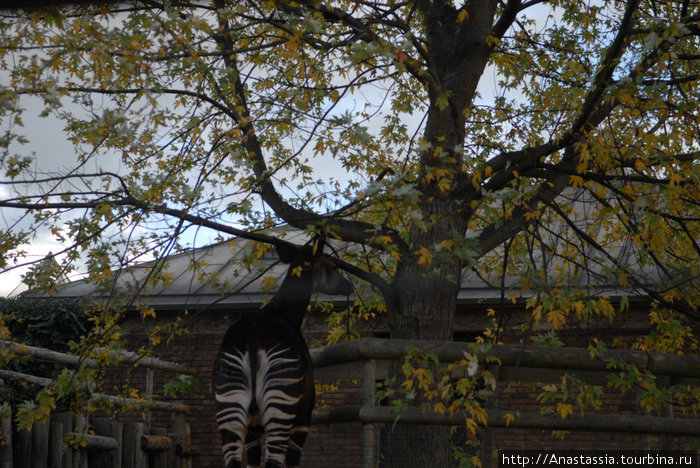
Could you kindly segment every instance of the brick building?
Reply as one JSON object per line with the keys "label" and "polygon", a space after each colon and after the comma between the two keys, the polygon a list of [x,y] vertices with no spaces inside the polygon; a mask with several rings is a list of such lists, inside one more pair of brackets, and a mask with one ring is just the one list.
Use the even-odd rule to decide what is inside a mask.
{"label": "brick building", "polygon": [[[191,425],[193,443],[198,449],[195,466],[213,467],[222,465],[219,436],[215,421],[213,393],[211,387],[211,370],[222,337],[227,328],[246,312],[258,309],[272,293],[265,291],[265,276],[282,276],[286,269],[285,265],[277,264],[274,252],[265,253],[260,269],[246,269],[239,260],[250,252],[250,243],[240,240],[225,242],[168,257],[164,264],[172,278],[168,287],[161,286],[142,292],[138,300],[156,309],[157,317],[144,319],[134,310],[128,314],[122,325],[132,349],[149,346],[147,336],[152,328],[181,316],[187,333],[157,347],[153,353],[163,359],[185,364],[196,369],[201,388],[180,400],[190,406],[189,420]],[[465,273],[459,298],[454,340],[470,342],[490,324],[489,309],[498,309],[505,331],[502,340],[519,344],[524,336],[520,326],[528,315],[520,289],[508,282],[504,291],[471,273]],[[574,431],[563,437],[547,429],[496,428],[489,435],[494,449],[634,449],[652,447],[700,448],[698,441],[691,437],[675,437],[671,442],[666,437],[634,432],[624,433]],[[613,286],[597,284],[594,294],[604,294],[614,298],[627,296],[631,305],[625,315],[616,319],[614,329],[606,319],[572,320],[557,334],[566,346],[587,346],[593,337],[610,344],[614,339],[632,340],[649,332],[647,299]],[[306,444],[302,461],[304,467],[361,467],[361,428],[359,422],[314,426]],[[361,404],[360,365],[350,365],[316,371],[316,377],[326,390],[319,396],[318,408]],[[541,390],[530,383],[503,388],[495,405],[502,410],[538,411],[542,404],[535,399]],[[607,392],[600,414],[644,414],[635,402],[634,393]],[[327,313],[316,309],[307,315],[303,330],[310,347],[324,345],[328,332]],[[125,381],[138,388],[146,380],[143,371],[138,369],[115,370],[104,393],[117,392]],[[126,291],[141,287],[154,263],[142,265],[123,273],[117,283]],[[388,327],[385,316],[358,325],[360,337],[388,337]],[[378,467],[388,466],[382,446],[383,435],[391,429],[391,424],[376,424],[374,452]],[[83,281],[67,284],[59,293],[60,297],[85,296],[93,294],[92,287]],[[152,426],[168,427],[170,415],[156,410],[152,416]],[[318,297],[321,302],[333,301],[336,308],[348,307],[348,297]],[[162,385],[172,376],[156,373],[154,392],[162,395]],[[534,379],[541,382],[557,381],[562,375],[543,372]],[[377,380],[381,382],[386,374],[386,365],[377,364]],[[514,294],[521,296],[514,302],[505,302],[501,299]],[[202,272],[190,268],[192,262],[202,265]],[[212,286],[206,279],[216,278],[220,286]],[[577,278],[584,283],[588,278]]]}

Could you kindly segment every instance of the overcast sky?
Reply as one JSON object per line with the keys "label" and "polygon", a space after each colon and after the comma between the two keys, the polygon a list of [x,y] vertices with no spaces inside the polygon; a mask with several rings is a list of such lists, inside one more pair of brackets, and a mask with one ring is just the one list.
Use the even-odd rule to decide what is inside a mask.
{"label": "overcast sky", "polygon": [[[23,132],[30,142],[24,146],[11,148],[10,154],[20,151],[24,154],[36,154],[35,167],[38,172],[65,172],[76,165],[76,154],[74,146],[67,138],[63,130],[65,123],[54,116],[38,117],[39,112],[44,108],[39,99],[23,96],[20,103],[26,111],[23,116],[24,124]],[[57,252],[65,248],[46,232],[40,232],[28,248],[27,260],[39,260],[51,252]],[[314,160],[315,176],[321,178],[327,175],[343,180],[349,177],[338,163],[328,158]],[[21,276],[27,268],[18,268],[0,273],[0,296],[5,296],[15,289],[21,282]],[[495,84],[498,79],[493,69],[489,67],[483,75],[480,85],[481,101],[490,103],[498,91]],[[383,96],[373,96],[370,91],[365,91],[363,95],[358,93],[348,97],[345,104],[341,103],[337,107],[338,112],[345,110],[362,110],[365,102],[375,100],[380,103]],[[120,157],[102,157],[89,169],[119,171]],[[13,224],[18,213],[6,211],[0,213],[0,229],[4,229]],[[213,239],[213,233],[199,231],[198,246]],[[409,128],[418,128],[423,115],[407,117]],[[535,12],[542,22],[546,17],[548,9],[542,8]],[[80,108],[66,100],[65,107],[71,110],[79,110]],[[7,195],[8,187],[0,184],[0,196]],[[189,235],[195,235],[191,229]]]}

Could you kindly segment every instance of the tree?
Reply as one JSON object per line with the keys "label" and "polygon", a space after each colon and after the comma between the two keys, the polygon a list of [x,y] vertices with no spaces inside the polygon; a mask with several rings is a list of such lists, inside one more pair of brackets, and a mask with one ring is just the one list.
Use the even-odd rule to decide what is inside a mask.
{"label": "tree", "polygon": [[[363,247],[345,251],[343,266],[375,287],[390,318],[392,338],[451,339],[460,277],[466,267],[493,279],[517,276],[521,287],[535,292],[528,304],[534,318],[559,327],[570,317],[615,313],[609,301],[589,296],[591,288],[560,283],[563,274],[640,292],[653,298],[655,332],[638,346],[676,353],[693,345],[698,315],[699,123],[697,106],[700,57],[698,3],[693,1],[520,1],[298,2],[144,1],[127,4],[76,5],[41,11],[7,13],[2,16],[3,118],[3,190],[0,205],[8,214],[1,247],[3,268],[14,268],[39,229],[47,229],[67,247],[59,258],[66,273],[77,268],[85,251],[89,277],[97,282],[150,251],[154,257],[185,245],[199,227],[273,243],[280,242],[269,229],[281,225],[316,231]],[[42,172],[22,150],[23,104],[31,95],[41,106],[40,116],[58,115],[75,147],[75,162],[63,171]],[[631,249],[632,255],[619,256],[621,246]]]}

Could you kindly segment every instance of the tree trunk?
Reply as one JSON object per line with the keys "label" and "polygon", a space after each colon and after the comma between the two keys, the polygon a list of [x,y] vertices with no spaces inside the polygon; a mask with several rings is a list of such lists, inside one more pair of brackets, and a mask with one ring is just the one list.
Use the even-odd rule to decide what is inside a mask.
{"label": "tree trunk", "polygon": [[[452,340],[453,328],[460,274],[460,261],[454,253],[435,248],[445,241],[455,242],[455,233],[463,233],[466,226],[459,226],[463,221],[450,201],[433,198],[422,205],[425,219],[435,220],[432,226],[423,231],[415,230],[413,244],[414,252],[406,252],[398,266],[393,286],[396,295],[390,311],[390,335],[395,339]],[[396,424],[386,426],[386,444],[383,456],[387,466],[404,468],[445,467],[455,466],[449,426]],[[399,385],[403,378],[400,361],[395,361],[390,368],[391,375],[398,377],[395,385]],[[419,253],[422,246],[433,253],[430,261]],[[420,406],[422,402],[420,395],[409,404]],[[433,366],[433,375],[437,375],[437,366]]]}
{"label": "tree trunk", "polygon": [[[408,248],[403,251],[392,285],[393,297],[387,298],[391,337],[397,339],[452,340],[455,313],[461,274],[461,260],[455,251],[465,246],[465,236],[471,214],[470,197],[477,194],[464,172],[465,116],[474,99],[476,88],[486,66],[491,50],[486,39],[492,27],[497,1],[484,1],[466,3],[466,15],[460,15],[455,7],[446,2],[417,2],[417,7],[423,15],[427,53],[430,57],[431,76],[438,79],[425,81],[429,103],[422,147],[420,151],[416,188],[421,192],[419,204],[423,220],[412,227]],[[386,454],[391,457],[386,466],[399,467],[449,467],[455,465],[449,427],[396,424],[387,428],[388,434]],[[401,363],[395,363],[390,370],[399,385],[402,380]],[[420,396],[411,404],[421,405]]]}
{"label": "tree trunk", "polygon": [[[414,277],[416,281],[413,293],[400,298],[401,310],[390,325],[392,338],[443,340],[451,339],[452,332],[453,314],[455,309],[456,295],[451,292],[453,288],[444,286],[440,287],[438,278],[424,278],[417,271]],[[447,467],[453,466],[454,462],[449,426],[406,424],[386,424],[387,444],[383,457],[388,462],[385,466],[406,468]],[[399,385],[403,378],[400,361],[394,361],[390,367],[390,374],[397,377],[395,385]],[[419,396],[409,404],[419,406],[423,399]],[[437,376],[436,365],[430,370]]]}
{"label": "tree trunk", "polygon": [[443,267],[437,267],[432,272],[430,267],[426,269],[415,263],[400,267],[397,279],[401,283],[395,283],[398,294],[396,308],[390,316],[390,334],[393,339],[415,339],[439,341],[452,339],[454,316],[458,286],[450,281],[454,275],[458,274],[459,267],[455,265],[449,265],[450,272],[441,271]]}

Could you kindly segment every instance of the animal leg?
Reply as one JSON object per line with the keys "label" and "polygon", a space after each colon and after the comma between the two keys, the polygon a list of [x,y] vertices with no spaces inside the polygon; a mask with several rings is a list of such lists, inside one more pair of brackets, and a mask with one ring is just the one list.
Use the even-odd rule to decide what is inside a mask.
{"label": "animal leg", "polygon": [[226,464],[226,468],[239,468],[242,466],[243,444],[243,433],[246,428],[239,428],[234,430],[224,429],[220,430],[222,439],[224,458]]}
{"label": "animal leg", "polygon": [[234,406],[230,406],[220,410],[217,414],[222,441],[222,448],[226,465],[227,468],[240,468],[242,463],[244,448],[244,441],[247,437],[247,412],[242,408]]}
{"label": "animal leg", "polygon": [[246,457],[248,468],[259,468],[261,465],[261,460],[263,440],[263,428],[259,426],[250,426],[245,441]]}
{"label": "animal leg", "polygon": [[289,436],[289,429],[282,427],[276,427],[274,428],[266,427],[265,444],[265,468],[284,468]]}
{"label": "animal leg", "polygon": [[300,466],[300,460],[304,443],[308,434],[309,428],[308,426],[297,426],[292,429],[289,440],[286,456],[286,464],[287,468],[296,468]]}
{"label": "animal leg", "polygon": [[256,378],[258,392],[256,396],[262,423],[265,429],[265,468],[272,468],[284,467],[290,433],[303,392],[303,376],[299,369],[300,363],[293,349],[285,346],[277,346],[267,350],[261,350],[258,355],[258,360],[260,364]]}
{"label": "animal leg", "polygon": [[247,353],[232,352],[230,353],[221,353],[215,365],[215,395],[217,411],[216,415],[219,429],[222,437],[222,447],[227,468],[239,468],[242,463],[244,448],[249,422],[249,410],[252,399],[250,388],[250,361]]}

